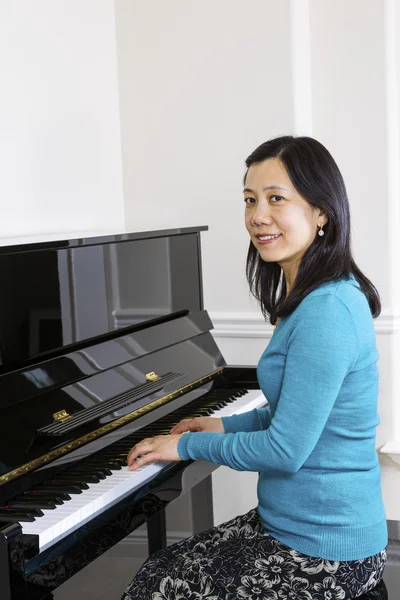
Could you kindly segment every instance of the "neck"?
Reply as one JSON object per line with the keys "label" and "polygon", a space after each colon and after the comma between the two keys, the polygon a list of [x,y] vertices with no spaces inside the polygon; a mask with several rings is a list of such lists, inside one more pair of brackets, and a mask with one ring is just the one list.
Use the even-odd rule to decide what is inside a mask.
{"label": "neck", "polygon": [[293,286],[296,276],[297,275],[287,274],[284,271],[284,275],[286,284],[286,298]]}

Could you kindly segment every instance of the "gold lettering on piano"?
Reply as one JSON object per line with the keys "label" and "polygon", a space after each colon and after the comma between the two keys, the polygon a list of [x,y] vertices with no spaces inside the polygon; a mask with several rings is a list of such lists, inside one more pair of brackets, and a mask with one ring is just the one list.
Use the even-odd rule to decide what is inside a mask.
{"label": "gold lettering on piano", "polygon": [[157,375],[153,372],[149,372],[151,373],[146,374],[146,380],[149,382],[154,382],[160,379],[160,376]]}
{"label": "gold lettering on piano", "polygon": [[187,392],[213,379],[223,372],[224,368],[220,368],[205,376],[169,394],[131,412],[102,427],[64,445],[59,447],[54,450],[35,459],[0,477],[0,485],[17,478],[76,449],[81,446],[124,425],[129,422],[138,418],[150,411],[161,406]]}
{"label": "gold lettering on piano", "polygon": [[63,422],[71,418],[71,416],[65,409],[61,409],[63,410],[57,412],[53,414],[53,417],[54,421],[59,422]]}

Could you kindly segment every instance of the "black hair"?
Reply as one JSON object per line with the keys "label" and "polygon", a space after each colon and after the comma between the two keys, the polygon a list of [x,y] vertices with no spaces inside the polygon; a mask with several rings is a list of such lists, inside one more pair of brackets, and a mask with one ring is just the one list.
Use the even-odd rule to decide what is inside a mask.
{"label": "black hair", "polygon": [[352,273],[367,298],[373,318],[379,316],[381,309],[379,293],[372,283],[361,271],[352,257],[350,242],[350,215],[348,198],[343,178],[337,165],[330,153],[321,143],[310,137],[281,136],[270,140],[257,147],[246,159],[245,183],[249,167],[270,158],[277,158],[282,162],[293,185],[299,194],[314,207],[319,207],[328,218],[324,231],[324,236],[316,236],[302,258],[294,284],[286,298],[286,282],[281,266],[276,262],[264,262],[251,241],[247,256],[246,273],[251,292],[259,302],[264,316],[269,315],[270,324],[274,324],[277,318],[289,315],[312,290],[324,283],[344,278],[348,279]]}

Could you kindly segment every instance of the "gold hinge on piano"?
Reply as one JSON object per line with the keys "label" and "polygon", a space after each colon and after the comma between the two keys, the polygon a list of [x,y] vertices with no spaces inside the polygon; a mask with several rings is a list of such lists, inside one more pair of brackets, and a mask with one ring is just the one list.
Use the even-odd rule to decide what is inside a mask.
{"label": "gold hinge on piano", "polygon": [[156,375],[154,372],[149,372],[151,373],[146,374],[146,380],[150,382],[152,382],[156,381],[160,379],[160,376]]}
{"label": "gold hinge on piano", "polygon": [[57,412],[53,414],[53,417],[54,421],[59,422],[63,422],[71,418],[71,416],[65,409],[61,409],[63,410]]}

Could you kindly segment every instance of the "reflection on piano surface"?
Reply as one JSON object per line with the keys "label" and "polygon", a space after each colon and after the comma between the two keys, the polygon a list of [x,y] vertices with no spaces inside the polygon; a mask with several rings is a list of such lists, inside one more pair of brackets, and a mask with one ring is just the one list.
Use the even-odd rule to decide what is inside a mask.
{"label": "reflection on piano surface", "polygon": [[132,472],[125,467],[128,450],[141,438],[168,432],[181,418],[199,415],[227,416],[261,406],[266,402],[258,388],[255,368],[228,368],[211,334],[212,324],[203,306],[200,247],[200,233],[205,227],[176,230],[130,234],[0,248],[0,276],[3,282],[0,306],[0,581],[2,600],[45,599],[51,591],[143,523],[148,522],[150,552],[165,544],[164,508],[171,500],[207,478],[216,467],[205,462],[155,463]]}

